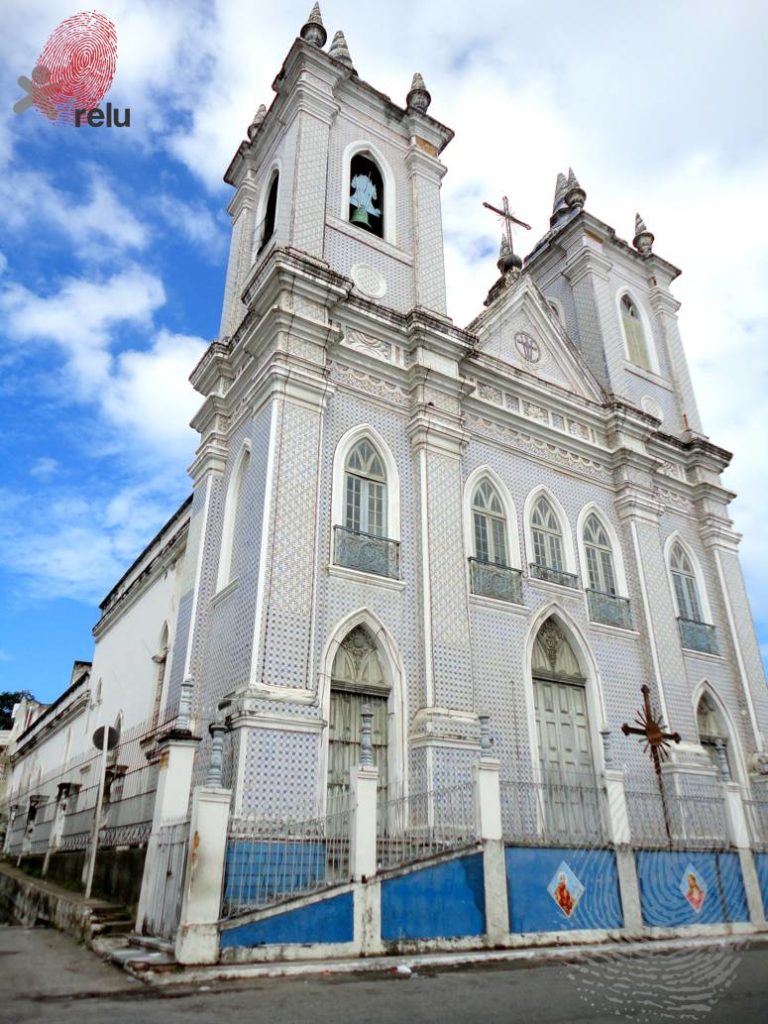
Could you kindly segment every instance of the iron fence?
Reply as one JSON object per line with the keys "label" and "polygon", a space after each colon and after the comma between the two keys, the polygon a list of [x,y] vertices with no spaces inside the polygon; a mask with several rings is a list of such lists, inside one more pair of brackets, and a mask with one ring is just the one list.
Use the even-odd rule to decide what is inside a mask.
{"label": "iron fence", "polygon": [[471,592],[477,595],[484,596],[512,603],[522,604],[523,600],[521,579],[522,575],[521,570],[506,566],[469,558],[470,572]]}
{"label": "iron fence", "polygon": [[591,621],[603,624],[615,626],[626,629],[632,629],[632,621],[630,609],[630,600],[626,598],[592,589],[587,589],[589,616]]}
{"label": "iron fence", "polygon": [[377,865],[380,870],[415,862],[477,843],[478,839],[475,817],[473,783],[467,783],[389,799],[379,813],[379,834],[377,838]]}
{"label": "iron fence", "polygon": [[726,849],[731,843],[724,797],[714,786],[689,786],[683,791],[678,791],[671,784],[664,785],[663,793],[650,783],[646,788],[625,787],[632,845],[636,848],[706,849]]}
{"label": "iron fence", "polygon": [[183,892],[183,882],[190,836],[190,822],[189,817],[161,826],[157,835],[157,843],[153,850],[154,869],[152,885],[144,927],[147,933],[172,940],[178,930]]}
{"label": "iron fence", "polygon": [[560,569],[537,563],[530,563],[529,568],[530,576],[533,578],[553,583],[573,589],[578,589],[579,583],[578,576]]}
{"label": "iron fence", "polygon": [[261,909],[349,880],[349,843],[352,809],[348,799],[345,806],[336,806],[332,813],[307,820],[277,820],[254,816],[236,817],[230,820],[226,858],[222,917],[227,918],[249,911]]}
{"label": "iron fence", "polygon": [[687,649],[716,655],[720,653],[716,635],[716,629],[714,625],[679,617],[678,622],[682,646]]}
{"label": "iron fence", "polygon": [[757,849],[764,851],[768,850],[768,794],[744,798],[744,807],[750,834],[752,846]]}
{"label": "iron fence", "polygon": [[377,536],[339,526],[333,529],[335,534],[334,549],[334,560],[338,565],[391,578],[399,578],[399,541]]}
{"label": "iron fence", "polygon": [[592,772],[547,770],[539,779],[523,778],[508,778],[501,781],[502,832],[505,842],[510,844],[547,846],[578,845],[594,846],[607,844],[609,837],[605,788]]}

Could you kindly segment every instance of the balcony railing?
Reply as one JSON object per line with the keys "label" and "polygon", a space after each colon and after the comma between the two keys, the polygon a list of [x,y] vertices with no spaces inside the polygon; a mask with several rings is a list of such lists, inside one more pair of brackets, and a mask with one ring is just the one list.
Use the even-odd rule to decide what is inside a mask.
{"label": "balcony railing", "polygon": [[394,540],[335,526],[334,560],[336,564],[361,571],[395,579],[399,578],[399,542]]}
{"label": "balcony railing", "polygon": [[632,623],[629,599],[592,589],[586,589],[590,619],[595,622],[627,629],[632,629]]}
{"label": "balcony railing", "polygon": [[521,578],[522,574],[520,570],[507,566],[470,558],[470,575],[471,593],[517,604],[523,604]]}
{"label": "balcony railing", "polygon": [[530,576],[537,579],[553,583],[573,589],[578,589],[578,576],[574,574],[538,563],[530,563]]}
{"label": "balcony railing", "polygon": [[716,637],[716,631],[713,625],[680,617],[678,621],[682,646],[687,649],[716,655],[720,653]]}

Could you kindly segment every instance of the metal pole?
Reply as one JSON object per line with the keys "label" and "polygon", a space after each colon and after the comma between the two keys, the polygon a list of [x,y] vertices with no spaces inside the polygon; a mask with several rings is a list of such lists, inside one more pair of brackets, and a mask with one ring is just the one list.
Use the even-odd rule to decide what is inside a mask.
{"label": "metal pole", "polygon": [[86,878],[85,899],[90,898],[95,870],[96,857],[105,782],[107,749],[108,751],[109,728],[105,725],[103,729],[103,738],[101,764],[97,800],[94,819],[93,832]]}

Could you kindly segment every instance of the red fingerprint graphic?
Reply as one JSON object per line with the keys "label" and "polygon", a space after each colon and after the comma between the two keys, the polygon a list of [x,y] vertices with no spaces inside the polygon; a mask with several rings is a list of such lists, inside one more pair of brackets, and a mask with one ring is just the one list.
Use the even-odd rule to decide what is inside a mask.
{"label": "red fingerprint graphic", "polygon": [[95,108],[109,89],[115,73],[117,54],[117,39],[115,26],[109,18],[97,11],[77,13],[61,22],[48,39],[37,62],[37,67],[47,71],[47,81],[36,92],[34,103],[38,110],[47,117],[60,123],[74,123],[74,110]]}

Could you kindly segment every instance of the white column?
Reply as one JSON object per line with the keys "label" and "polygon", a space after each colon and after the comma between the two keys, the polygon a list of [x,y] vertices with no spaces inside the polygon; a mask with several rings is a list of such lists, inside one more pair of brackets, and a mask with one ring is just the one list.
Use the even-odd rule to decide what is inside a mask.
{"label": "white column", "polygon": [[186,816],[189,806],[194,756],[199,739],[190,737],[175,739],[169,738],[160,743],[160,757],[152,826],[148,843],[136,920],[137,932],[142,933],[154,882],[154,871],[159,867],[156,855],[160,830],[165,823]]}
{"label": "white column", "polygon": [[500,760],[483,755],[473,766],[473,783],[476,827],[478,836],[483,842],[483,867],[486,937],[489,945],[498,945],[508,937],[510,931],[505,852],[503,838],[500,786]]}
{"label": "white column", "polygon": [[606,787],[609,834],[612,842],[617,846],[630,844],[631,838],[627,803],[624,782],[624,774],[622,770],[606,769],[604,773]]}
{"label": "white column", "polygon": [[212,787],[198,787],[194,790],[190,830],[190,844],[184,881],[181,917],[176,940],[175,955],[177,962],[185,964],[217,963],[218,958],[218,926],[224,877],[231,791]]}
{"label": "white column", "polygon": [[350,768],[350,797],[351,803],[350,826],[350,876],[357,881],[372,878],[376,873],[377,793],[378,769],[372,766],[362,765]]}
{"label": "white column", "polygon": [[751,844],[751,838],[742,798],[740,784],[733,782],[727,782],[722,784],[730,839],[734,846],[738,848],[749,848]]}

